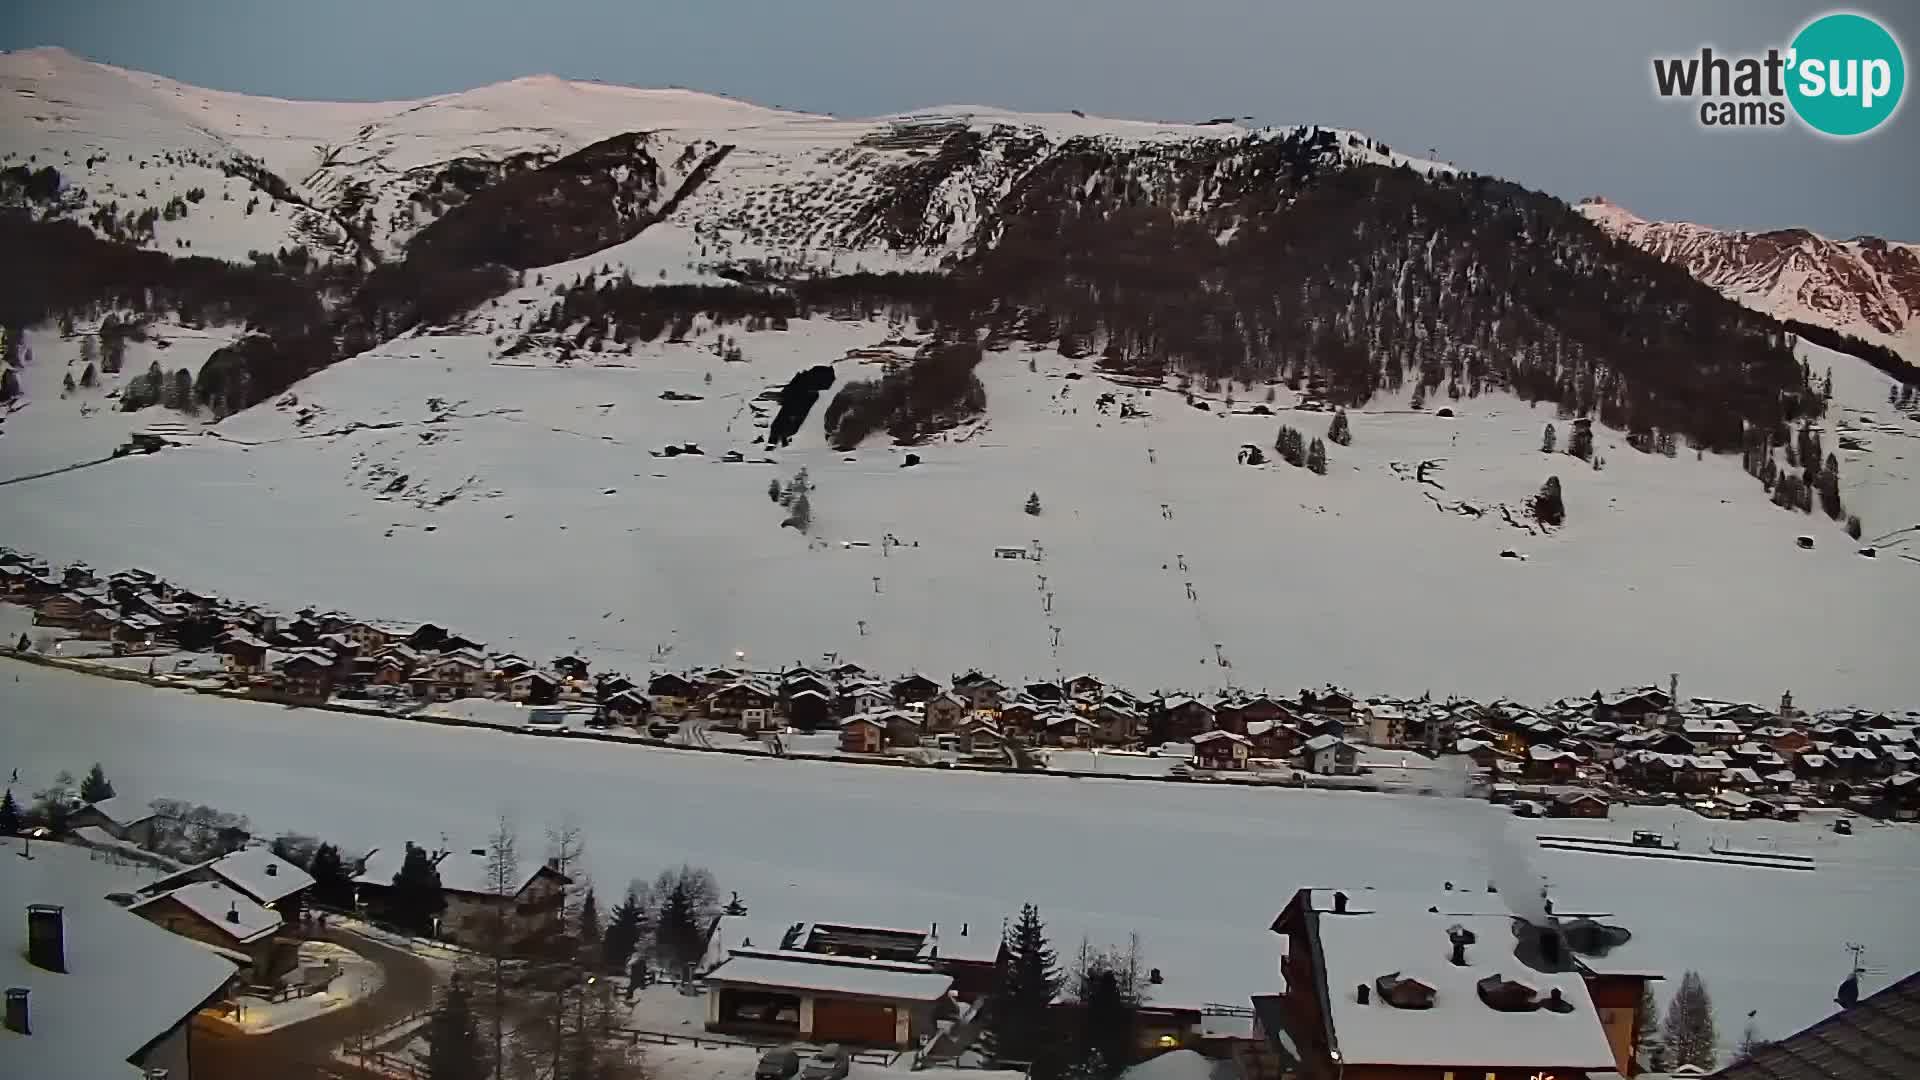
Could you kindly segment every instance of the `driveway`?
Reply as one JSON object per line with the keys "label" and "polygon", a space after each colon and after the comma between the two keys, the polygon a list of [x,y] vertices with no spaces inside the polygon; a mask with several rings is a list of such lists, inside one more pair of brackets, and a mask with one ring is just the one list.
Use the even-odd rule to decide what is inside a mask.
{"label": "driveway", "polygon": [[431,1004],[438,981],[432,969],[414,954],[335,929],[322,934],[319,938],[347,947],[381,966],[384,984],[371,995],[344,1008],[270,1033],[251,1036],[238,1034],[224,1023],[196,1020],[192,1047],[194,1075],[207,1080],[256,1080],[267,1077],[285,1077],[289,1080],[332,1080],[362,1077],[361,1070],[332,1061],[333,1049],[354,1036],[378,1031]]}

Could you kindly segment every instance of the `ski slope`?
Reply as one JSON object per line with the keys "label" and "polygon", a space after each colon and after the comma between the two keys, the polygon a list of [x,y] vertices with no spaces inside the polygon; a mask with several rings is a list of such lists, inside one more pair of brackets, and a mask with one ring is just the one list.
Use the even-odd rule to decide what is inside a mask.
{"label": "ski slope", "polygon": [[1714,836],[1737,846],[1812,855],[1817,872],[1786,872],[1537,851],[1531,864],[1549,879],[1558,911],[1604,911],[1635,934],[1622,957],[1667,972],[1663,999],[1687,968],[1707,978],[1729,1044],[1752,1009],[1761,1034],[1777,1038],[1825,1015],[1851,960],[1845,942],[1867,945],[1868,993],[1920,965],[1920,938],[1909,931],[1920,888],[1920,835],[1911,827],[1867,827],[1841,838],[1815,823],[1709,822],[1672,809],[1615,807],[1615,820],[1525,824],[1478,800],[953,773],[758,759],[568,741],[221,700],[0,661],[0,739],[27,788],[66,768],[81,773],[97,758],[122,792],[181,798],[248,815],[258,836],[294,829],[357,851],[412,842],[462,849],[481,845],[501,810],[518,820],[523,858],[540,856],[542,829],[572,814],[584,829],[588,865],[602,899],[681,861],[706,866],[760,918],[772,923],[843,919],[993,932],[1027,900],[1037,904],[1063,956],[1085,935],[1098,945],[1139,933],[1146,963],[1166,974],[1153,993],[1163,1004],[1233,1003],[1279,989],[1279,941],[1266,927],[1298,887],[1346,888],[1370,904],[1381,894],[1419,893],[1418,904],[1471,901],[1490,874],[1502,836],[1525,849],[1534,830],[1622,838],[1638,827],[1660,830],[1699,850]]}
{"label": "ski slope", "polygon": [[[1242,444],[1270,447],[1282,421],[1319,436],[1329,415],[1296,410],[1281,387],[1271,416],[1244,414],[1262,387],[1236,405],[1120,386],[1052,352],[992,352],[978,370],[989,396],[985,419],[920,448],[917,468],[882,436],[845,455],[824,446],[818,410],[792,447],[768,452],[753,442],[774,409],[756,398],[811,363],[835,364],[841,381],[879,373],[848,354],[904,332],[878,322],[796,321],[788,332],[713,331],[559,363],[538,349],[503,358],[486,332],[540,296],[531,286],[482,311],[472,334],[405,337],[298,383],[290,398],[229,418],[189,446],[11,485],[1,542],[102,567],[132,566],[289,611],[308,603],[374,618],[435,621],[528,656],[578,649],[619,670],[722,662],[739,652],[769,667],[837,655],[885,672],[985,667],[1008,679],[1091,669],[1136,689],[1291,689],[1333,681],[1364,692],[1547,699],[1679,674],[1693,692],[1772,703],[1786,690],[1810,705],[1906,706],[1918,691],[1909,614],[1920,590],[1920,537],[1909,529],[1866,560],[1834,521],[1777,510],[1733,458],[1639,455],[1606,429],[1596,435],[1605,470],[1538,449],[1550,411],[1493,394],[1415,413],[1388,401],[1352,414],[1353,446],[1329,446],[1330,474],[1235,464]],[[1920,522],[1913,421],[1888,412],[1885,379],[1849,357],[1812,350],[1812,363],[1835,369],[1834,434],[1850,433],[1865,449],[1840,452],[1846,497],[1873,537]],[[24,422],[63,403],[32,399],[0,437],[0,478],[106,453],[121,428]],[[814,483],[812,536],[786,529],[766,490],[805,467]],[[1569,522],[1549,535],[1527,525],[1524,504],[1550,474],[1562,478]],[[1151,414],[1124,421],[1095,408],[1108,391]],[[60,341],[36,337],[36,366],[59,365]],[[719,332],[738,340],[744,363],[716,356]],[[993,558],[997,546],[1037,549],[1042,560]],[[651,452],[691,441],[705,453],[667,458]],[[1029,492],[1041,497],[1041,516],[1021,512]]]}

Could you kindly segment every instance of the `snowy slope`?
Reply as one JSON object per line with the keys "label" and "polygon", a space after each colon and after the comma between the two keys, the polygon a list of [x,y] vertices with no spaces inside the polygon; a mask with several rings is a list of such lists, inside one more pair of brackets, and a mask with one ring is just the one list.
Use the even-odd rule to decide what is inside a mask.
{"label": "snowy slope", "polygon": [[[1235,685],[1290,690],[1334,679],[1364,691],[1548,698],[1680,673],[1699,693],[1826,703],[1907,704],[1919,688],[1906,613],[1920,596],[1920,542],[1910,530],[1869,561],[1833,522],[1774,509],[1734,459],[1643,456],[1601,431],[1605,471],[1537,450],[1550,413],[1495,395],[1456,403],[1457,419],[1380,406],[1352,414],[1353,446],[1331,448],[1331,475],[1234,463],[1241,444],[1270,445],[1281,420],[1319,434],[1325,413],[1220,416],[1164,391],[1135,399],[1152,416],[1124,422],[1095,409],[1100,392],[1134,393],[1052,353],[992,353],[979,369],[988,393],[987,421],[921,449],[918,469],[880,438],[845,456],[825,447],[817,414],[792,447],[767,453],[751,441],[774,410],[755,397],[810,363],[837,363],[841,380],[876,374],[846,355],[899,331],[879,323],[798,320],[789,332],[735,333],[746,362],[723,362],[710,332],[564,366],[535,352],[502,359],[483,327],[517,306],[513,295],[481,313],[481,335],[408,337],[329,369],[295,387],[298,408],[261,407],[228,419],[197,445],[10,486],[6,543],[106,566],[136,565],[240,597],[291,607],[311,602],[371,617],[432,619],[533,656],[576,647],[632,671],[666,651],[675,665],[714,662],[740,650],[769,665],[841,654],[886,671],[984,666],[1011,677],[1093,669],[1139,689]],[[1853,358],[1812,350],[1813,365],[1835,369],[1835,426],[1867,448],[1841,453],[1846,496],[1874,536],[1920,522],[1913,421],[1887,413],[1885,379]],[[813,479],[814,540],[784,529],[765,489],[805,466]],[[1521,507],[1549,474],[1562,477],[1570,523],[1550,536],[1527,529]],[[72,460],[97,456],[106,440],[82,427],[70,431]],[[992,559],[993,547],[1038,542],[1044,562]],[[0,440],[0,476],[30,471],[12,465],[11,436]],[[664,458],[649,453],[688,441],[705,454]],[[1029,491],[1042,498],[1041,517],[1020,512]],[[1415,481],[1422,460],[1441,489]]]}
{"label": "snowy slope", "polygon": [[[1248,994],[1277,992],[1279,940],[1266,929],[1295,888],[1314,886],[1420,895],[1419,908],[1447,901],[1443,881],[1475,892],[1490,872],[1488,836],[1511,827],[1502,809],[1473,800],[948,773],[758,759],[574,742],[219,700],[0,661],[0,739],[27,789],[98,759],[117,783],[248,814],[261,836],[295,829],[356,852],[409,840],[477,847],[502,809],[512,814],[537,858],[542,828],[573,814],[586,831],[587,863],[602,895],[684,861],[712,869],[724,893],[737,889],[753,916],[777,922],[843,918],[993,931],[1025,901],[1037,903],[1055,946],[1070,954],[1081,936],[1116,945],[1138,931],[1146,962],[1166,975],[1153,994],[1163,1003],[1243,1002]],[[1812,823],[1710,822],[1671,808],[1615,808],[1613,821],[1552,821],[1537,829],[1623,838],[1636,827],[1660,830],[1698,851],[1715,835],[1736,846],[1810,854],[1820,869],[1799,873],[1538,851],[1534,867],[1549,877],[1558,909],[1608,912],[1636,935],[1626,955],[1669,973],[1663,998],[1686,968],[1705,974],[1722,1018],[1758,1013],[1760,1033],[1777,1038],[1825,1015],[1848,962],[1846,941],[1866,943],[1868,964],[1894,977],[1920,967],[1920,935],[1911,934],[1911,912],[1920,895],[1920,834],[1910,827],[1865,827],[1845,838]],[[859,845],[816,842],[857,828]],[[1723,1038],[1736,1040],[1739,1023],[1722,1023]]]}
{"label": "snowy slope", "polygon": [[1920,245],[1863,237],[1837,242],[1798,228],[1760,233],[1721,230],[1690,223],[1648,221],[1603,198],[1585,199],[1578,209],[1612,235],[1689,270],[1695,277],[1738,302],[1771,315],[1835,329],[1896,350],[1911,360],[1920,357]]}
{"label": "snowy slope", "polygon": [[[1001,195],[1019,173],[1003,152],[1008,140],[1036,140],[1051,147],[1075,138],[1133,147],[1280,136],[1285,130],[1113,120],[1062,114],[1022,114],[970,106],[932,109],[900,116],[850,120],[775,110],[684,89],[644,89],[533,76],[423,100],[367,103],[294,102],[209,90],[84,60],[56,47],[0,54],[0,163],[56,166],[71,186],[85,190],[77,217],[111,201],[125,214],[157,206],[197,185],[210,194],[182,220],[159,225],[153,246],[237,259],[299,241],[342,257],[353,254],[344,225],[365,228],[378,252],[391,256],[438,214],[428,194],[453,163],[490,168],[520,161],[542,164],[617,134],[647,131],[661,161],[672,161],[687,148],[733,146],[732,155],[675,218],[688,232],[673,264],[761,259],[842,271],[933,267],[970,241],[981,199]],[[956,130],[992,135],[980,164],[958,170],[931,203],[930,241],[911,251],[896,251],[862,228],[863,215],[889,195],[892,170],[913,166]],[[1451,167],[1385,151],[1362,135],[1341,131],[1341,154],[1355,160],[1451,171]],[[256,163],[286,184],[292,200],[277,199],[226,172],[241,161]],[[644,260],[633,271],[652,279],[659,266]]]}

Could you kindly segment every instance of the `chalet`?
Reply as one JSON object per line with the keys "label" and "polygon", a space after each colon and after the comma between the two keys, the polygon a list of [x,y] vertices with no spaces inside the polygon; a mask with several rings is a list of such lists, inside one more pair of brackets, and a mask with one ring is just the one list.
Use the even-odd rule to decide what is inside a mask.
{"label": "chalet", "polygon": [[343,629],[345,636],[365,652],[376,652],[397,641],[399,637],[387,628],[375,623],[363,621],[349,622]]}
{"label": "chalet", "polygon": [[1300,740],[1296,732],[1283,723],[1275,721],[1250,721],[1247,726],[1246,736],[1249,740],[1251,757],[1274,760],[1283,760],[1291,756],[1298,747]]}
{"label": "chalet", "polygon": [[1082,673],[1066,680],[1065,685],[1066,692],[1073,698],[1099,699],[1105,692],[1105,686],[1101,679],[1091,674]]}
{"label": "chalet", "polygon": [[507,680],[507,700],[533,705],[550,705],[557,702],[562,682],[558,676],[537,669],[525,671],[513,676]]}
{"label": "chalet", "polygon": [[1724,716],[1693,716],[1683,719],[1680,729],[1681,734],[1698,746],[1716,748],[1731,746],[1740,741],[1743,736],[1741,728],[1731,719]]}
{"label": "chalet", "polygon": [[155,814],[129,797],[117,796],[79,807],[68,816],[68,828],[76,831],[88,827],[99,828],[114,839],[144,847],[152,843]]}
{"label": "chalet", "polygon": [[110,635],[112,641],[125,645],[136,647],[145,647],[154,644],[163,624],[152,616],[144,614],[134,614],[113,620],[111,624]]}
{"label": "chalet", "polygon": [[1339,737],[1329,734],[1322,734],[1307,740],[1300,747],[1302,766],[1306,771],[1323,775],[1350,775],[1357,771],[1357,753],[1354,747]]}
{"label": "chalet", "polygon": [[842,682],[865,676],[867,672],[863,666],[854,662],[848,661],[837,664],[826,672],[835,679]]}
{"label": "chalet", "polygon": [[148,921],[101,894],[103,880],[86,849],[62,844],[34,845],[33,859],[22,859],[18,841],[8,838],[0,855],[9,864],[0,881],[0,984],[7,992],[7,1026],[0,1030],[0,1075],[35,1080],[75,1077],[173,1077],[190,1080],[192,1064],[205,1053],[194,1049],[211,1036],[193,1022],[200,1010],[220,1000],[234,981],[235,961]]}
{"label": "chalet", "polygon": [[831,724],[833,718],[830,698],[826,693],[812,689],[805,689],[791,695],[786,703],[788,721],[795,727],[803,731],[813,731]]}
{"label": "chalet", "polygon": [[830,701],[834,695],[835,689],[832,683],[820,675],[809,672],[791,673],[784,678],[779,688],[779,697],[783,700],[790,700],[795,694],[809,691],[820,695],[825,699]]}
{"label": "chalet", "polygon": [[653,713],[652,704],[638,689],[628,689],[609,695],[603,706],[606,717],[618,723],[633,725],[644,721]]}
{"label": "chalet", "polygon": [[1609,816],[1610,800],[1599,793],[1587,790],[1576,790],[1559,793],[1548,805],[1549,814],[1554,817],[1575,818],[1605,818]]}
{"label": "chalet", "polygon": [[1857,973],[1844,979],[1835,998],[1840,1010],[1791,1036],[1764,1044],[1712,1075],[1720,1080],[1880,1080],[1884,1078],[1920,1076],[1920,1044],[1913,1040],[1916,1014],[1920,1014],[1920,972],[1906,976],[1863,998]]}
{"label": "chalet", "polygon": [[1710,793],[1718,790],[1728,765],[1724,759],[1710,755],[1693,755],[1684,758],[1684,765],[1674,774],[1673,783],[1675,790],[1691,793]]}
{"label": "chalet", "polygon": [[225,955],[244,954],[249,960],[241,974],[247,982],[270,986],[296,966],[298,941],[282,933],[286,923],[281,913],[265,906],[218,880],[203,880],[180,885],[130,905],[129,911],[176,934],[218,949]]}
{"label": "chalet", "polygon": [[1060,705],[1067,701],[1067,695],[1061,683],[1040,681],[1026,684],[1021,691],[1027,700],[1044,705]]}
{"label": "chalet", "polygon": [[34,625],[67,628],[78,628],[90,609],[82,598],[69,592],[48,597],[37,606],[33,620]]}
{"label": "chalet", "polygon": [[1330,688],[1318,694],[1303,689],[1300,696],[1301,708],[1335,716],[1348,716],[1354,711],[1355,701],[1351,695],[1337,689]]}
{"label": "chalet", "polygon": [[509,653],[495,656],[491,663],[493,677],[496,683],[504,688],[506,683],[517,676],[537,669],[536,665],[516,654]]}
{"label": "chalet", "polygon": [[332,693],[334,682],[334,666],[331,657],[314,650],[300,650],[268,662],[274,673],[270,685],[275,695],[288,700],[317,702],[326,700]]}
{"label": "chalet", "polygon": [[943,691],[926,700],[923,711],[927,732],[936,734],[955,731],[969,710],[967,702],[950,691]]}
{"label": "chalet", "polygon": [[[484,848],[464,852],[444,851],[431,853],[445,905],[438,919],[437,938],[472,947],[485,947],[499,934],[510,952],[526,951],[550,940],[563,929],[562,912],[568,878],[551,862],[522,862],[512,878],[497,884],[489,872],[489,859]],[[384,917],[393,882],[403,863],[408,845],[398,848],[378,848],[366,855],[354,879],[357,904],[376,917]]]}
{"label": "chalet", "polygon": [[1001,725],[1009,733],[1019,733],[1032,734],[1039,730],[1037,719],[1040,714],[1040,709],[1032,703],[1021,701],[1014,701],[1001,706],[998,714]]}
{"label": "chalet", "polygon": [[850,715],[861,713],[876,712],[893,707],[895,703],[893,696],[887,689],[866,683],[843,688],[839,700],[840,708]]}
{"label": "chalet", "polygon": [[1690,756],[1701,752],[1701,747],[1692,740],[1679,733],[1665,733],[1646,745],[1646,748],[1658,754]]}
{"label": "chalet", "polygon": [[155,895],[195,882],[214,882],[235,890],[256,904],[275,910],[290,921],[298,915],[307,892],[315,880],[297,865],[281,858],[264,845],[243,848],[172,873],[142,888],[144,894]]}
{"label": "chalet", "polygon": [[967,756],[986,755],[999,755],[1005,746],[1005,736],[1001,728],[993,721],[977,715],[970,714],[959,722],[955,730],[956,747],[959,752]]}
{"label": "chalet", "polygon": [[716,667],[700,672],[693,676],[693,680],[700,687],[700,694],[705,695],[748,677],[747,671],[723,667]]}
{"label": "chalet", "polygon": [[555,657],[551,665],[555,672],[565,679],[584,680],[588,678],[590,663],[583,658],[572,654]]}
{"label": "chalet", "polygon": [[1529,749],[1523,763],[1523,774],[1529,781],[1562,783],[1570,781],[1574,776],[1580,760],[1574,754],[1545,745],[1535,745]]}
{"label": "chalet", "polygon": [[1920,818],[1920,772],[1906,771],[1887,778],[1881,786],[1878,799],[1880,812],[1893,820],[1910,822]]}
{"label": "chalet", "polygon": [[[1461,1078],[1550,1077],[1572,1080],[1634,1074],[1634,1007],[1650,973],[1631,969],[1616,958],[1628,951],[1615,947],[1594,970],[1556,937],[1548,947],[1541,932],[1522,925],[1517,935],[1509,912],[1472,895],[1451,892],[1441,900],[1301,889],[1271,926],[1287,941],[1281,964],[1282,993],[1253,999],[1259,1027],[1284,1068],[1303,1080],[1363,1077],[1369,1080],[1439,1080],[1448,1075]],[[1626,938],[1618,928],[1587,918],[1593,936]]]}
{"label": "chalet", "polygon": [[1251,745],[1248,737],[1231,731],[1217,729],[1212,731],[1203,732],[1193,738],[1192,766],[1196,768],[1215,770],[1244,770],[1247,766]]}
{"label": "chalet", "polygon": [[1190,741],[1201,733],[1215,728],[1215,710],[1204,702],[1189,696],[1179,696],[1162,700],[1158,709],[1166,741]]}
{"label": "chalet", "polygon": [[1882,773],[1880,756],[1868,746],[1832,745],[1827,751],[1827,756],[1832,760],[1838,776],[1855,783],[1875,778]]}
{"label": "chalet", "polygon": [[607,695],[617,694],[630,690],[635,690],[639,689],[639,684],[622,674],[610,674],[604,672],[595,677],[594,684],[597,692]]}
{"label": "chalet", "polygon": [[842,720],[839,725],[841,750],[846,753],[877,754],[885,751],[888,725],[871,714],[861,713]]}
{"label": "chalet", "polygon": [[780,704],[777,694],[760,682],[744,679],[732,683],[713,692],[705,702],[706,716],[715,721],[725,723],[739,723],[750,709],[769,714]]}
{"label": "chalet", "polygon": [[666,672],[653,675],[647,683],[647,693],[655,708],[664,716],[678,716],[697,699],[701,689],[693,681],[674,673]]}
{"label": "chalet", "polygon": [[970,707],[977,710],[990,710],[999,707],[1007,687],[989,676],[974,669],[954,680],[953,691],[969,703]]}
{"label": "chalet", "polygon": [[937,682],[920,673],[913,673],[897,681],[891,686],[892,699],[902,705],[920,704],[929,701],[941,692],[941,687]]}
{"label": "chalet", "polygon": [[1092,709],[1088,717],[1097,727],[1094,737],[1099,744],[1110,746],[1131,746],[1138,740],[1140,731],[1140,717],[1135,710],[1102,701]]}
{"label": "chalet", "polygon": [[450,700],[466,697],[478,692],[485,683],[486,665],[484,659],[470,652],[455,651],[427,661],[424,666],[430,684],[431,696],[439,700]]}
{"label": "chalet", "polygon": [[1374,703],[1364,707],[1359,714],[1364,720],[1363,730],[1366,741],[1371,745],[1379,747],[1399,747],[1407,745],[1408,713],[1399,706],[1387,703]]}
{"label": "chalet", "polygon": [[920,745],[924,731],[921,719],[917,716],[901,710],[885,710],[874,715],[874,718],[884,724],[886,729],[886,744],[890,747],[914,747]]}
{"label": "chalet", "polygon": [[1069,711],[1051,711],[1036,718],[1046,745],[1062,747],[1075,747],[1089,745],[1094,742],[1098,727],[1092,720],[1080,714]]}
{"label": "chalet", "polygon": [[909,1048],[934,1034],[934,1009],[954,988],[954,978],[926,963],[859,958],[851,949],[840,955],[770,948],[740,948],[706,973],[708,1030],[811,1042]]}

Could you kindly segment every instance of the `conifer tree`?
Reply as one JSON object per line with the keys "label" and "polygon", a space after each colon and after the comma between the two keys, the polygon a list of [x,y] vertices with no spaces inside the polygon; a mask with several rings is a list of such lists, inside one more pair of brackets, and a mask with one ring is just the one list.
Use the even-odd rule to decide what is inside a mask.
{"label": "conifer tree", "polygon": [[113,786],[105,775],[101,764],[96,761],[79,785],[79,798],[83,804],[93,804],[113,798],[115,794]]}
{"label": "conifer tree", "polygon": [[1654,994],[1650,983],[1643,983],[1641,996],[1635,1015],[1635,1056],[1642,1070],[1662,1072],[1666,1069],[1666,1057],[1660,1029],[1660,1016]]}
{"label": "conifer tree", "polygon": [[13,795],[11,788],[7,788],[0,796],[0,836],[11,836],[17,833],[20,827],[21,815],[20,808]]}
{"label": "conifer tree", "polygon": [[1552,423],[1548,422],[1545,426],[1542,441],[1541,452],[1550,454],[1554,452],[1556,445],[1556,429]]}
{"label": "conifer tree", "polygon": [[351,910],[353,906],[353,884],[336,845],[321,843],[316,848],[307,869],[315,882],[310,892],[311,898],[315,904],[340,910]]}
{"label": "conifer tree", "polygon": [[1042,506],[1037,492],[1031,492],[1024,506],[1024,512],[1030,516],[1039,516],[1042,512]]}
{"label": "conifer tree", "polygon": [[1862,535],[1863,529],[1861,520],[1857,514],[1849,514],[1846,520],[1845,527],[1848,534],[1852,539],[1859,540]]}
{"label": "conifer tree", "polygon": [[1055,952],[1049,945],[1037,907],[1028,902],[1004,939],[1005,957],[993,999],[989,1033],[993,1052],[1000,1060],[1032,1063],[1034,1077],[1051,1076],[1057,1071],[1057,1048],[1052,1045],[1048,1009],[1062,985]]}
{"label": "conifer tree", "polygon": [[426,1070],[427,1080],[485,1080],[491,1070],[483,1048],[469,993],[460,976],[455,974],[429,1020],[426,1032],[428,1047]]}
{"label": "conifer tree", "polygon": [[583,896],[577,922],[577,940],[583,956],[591,956],[600,948],[602,937],[599,912],[596,895],[590,885]]}
{"label": "conifer tree", "polygon": [[1306,454],[1306,467],[1312,472],[1318,475],[1325,475],[1328,469],[1324,442],[1317,437],[1311,441]]}
{"label": "conifer tree", "polygon": [[782,489],[777,477],[769,480],[768,495],[770,500],[776,504],[781,502],[782,498]]}
{"label": "conifer tree", "polygon": [[1717,1035],[1710,996],[1703,978],[1697,971],[1687,970],[1668,1005],[1663,1031],[1667,1067],[1690,1065],[1709,1071],[1717,1065]]}
{"label": "conifer tree", "polygon": [[389,900],[389,916],[398,925],[418,935],[426,936],[432,933],[435,918],[445,908],[439,875],[426,849],[408,843],[402,867],[394,874]]}
{"label": "conifer tree", "polygon": [[602,959],[604,970],[613,974],[623,973],[627,968],[628,962],[639,943],[644,917],[644,906],[635,887],[629,886],[624,898],[611,912],[601,940]]}
{"label": "conifer tree", "polygon": [[1536,520],[1547,526],[1558,526],[1564,523],[1565,512],[1560,481],[1557,476],[1550,476],[1530,502],[1529,509]]}
{"label": "conifer tree", "polygon": [[1345,446],[1350,445],[1352,440],[1350,426],[1345,409],[1337,409],[1333,419],[1330,424],[1326,439],[1335,444]]}

